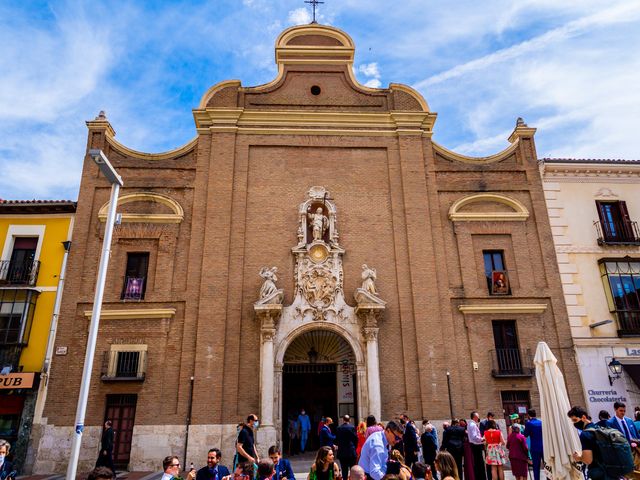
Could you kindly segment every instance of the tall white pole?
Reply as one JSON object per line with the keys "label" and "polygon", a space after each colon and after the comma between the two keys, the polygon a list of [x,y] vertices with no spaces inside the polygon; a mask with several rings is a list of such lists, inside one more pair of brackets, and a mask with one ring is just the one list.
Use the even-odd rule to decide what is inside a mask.
{"label": "tall white pole", "polygon": [[97,279],[92,313],[85,357],[84,366],[78,401],[75,424],[75,433],[73,440],[70,458],[66,476],[66,480],[75,480],[81,444],[92,371],[104,290],[109,259],[110,255],[112,235],[114,226],[120,185],[113,182],[111,193],[110,204],[106,221],[104,238]]}

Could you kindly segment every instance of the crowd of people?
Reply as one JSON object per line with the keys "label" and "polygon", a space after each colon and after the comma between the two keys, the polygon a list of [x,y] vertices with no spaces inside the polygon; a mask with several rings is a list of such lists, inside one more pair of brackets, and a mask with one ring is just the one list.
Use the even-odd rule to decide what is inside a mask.
{"label": "crowd of people", "polygon": [[[534,479],[539,480],[544,448],[541,423],[534,409],[528,409],[524,423],[517,413],[508,417],[506,432],[501,430],[493,413],[489,411],[483,420],[475,410],[467,419],[455,419],[443,423],[441,437],[430,420],[422,420],[421,428],[405,414],[383,425],[371,415],[355,426],[349,415],[343,415],[340,426],[334,427],[333,419],[325,417],[318,428],[320,445],[306,480],[504,480],[504,468],[508,463],[516,480],[526,480],[531,467]],[[607,411],[601,411],[598,422],[594,423],[584,408],[575,406],[567,414],[579,432],[582,451],[573,453],[574,461],[583,463],[585,478],[602,479],[620,479],[633,469],[632,451],[639,447],[640,407],[635,410],[635,421],[626,416],[626,405],[616,401],[612,418]],[[296,480],[291,463],[283,457],[281,449],[275,445],[268,448],[268,458],[261,459],[255,446],[254,433],[259,425],[258,415],[252,414],[238,427],[232,471],[221,464],[222,452],[217,448],[209,449],[206,466],[198,470],[191,465],[185,480]],[[113,435],[111,424],[106,422],[96,467],[89,479],[112,478],[114,473],[110,457]],[[163,462],[163,480],[172,480],[179,476],[181,465],[177,456],[167,456]],[[0,440],[0,473],[12,467],[5,457],[11,446]],[[305,448],[310,427],[305,420],[306,413],[301,411],[301,423],[308,435],[300,437],[302,452]]]}

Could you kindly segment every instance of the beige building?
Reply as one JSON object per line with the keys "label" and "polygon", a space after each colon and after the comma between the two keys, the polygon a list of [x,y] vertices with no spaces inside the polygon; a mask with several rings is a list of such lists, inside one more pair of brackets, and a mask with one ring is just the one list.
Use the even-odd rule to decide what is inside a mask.
{"label": "beige building", "polygon": [[640,161],[605,160],[545,159],[541,163],[545,194],[562,283],[588,409],[594,420],[603,408],[613,413],[613,402],[618,401],[626,402],[628,414],[633,414],[633,407],[640,405],[640,234],[637,221],[640,217]]}

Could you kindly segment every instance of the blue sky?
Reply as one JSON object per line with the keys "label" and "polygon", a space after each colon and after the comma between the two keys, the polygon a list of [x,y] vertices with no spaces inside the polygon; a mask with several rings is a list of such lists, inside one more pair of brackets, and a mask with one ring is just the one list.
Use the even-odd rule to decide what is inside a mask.
{"label": "blue sky", "polygon": [[[57,1],[0,2],[0,198],[19,199],[44,198],[76,199],[86,141],[86,121],[105,109],[120,142],[138,151],[157,152],[173,149],[189,141],[196,134],[191,110],[210,86],[226,79],[240,79],[245,87],[265,83],[275,78],[274,43],[279,33],[288,26],[310,22],[308,6],[301,0],[215,0],[186,2],[170,1]],[[438,117],[434,131],[434,141],[466,155],[487,155],[504,149],[518,115],[538,129],[536,139],[539,156],[640,159],[640,0],[608,1],[593,0],[439,1],[326,0],[319,8],[319,21],[345,30],[356,41],[355,72],[362,84],[384,87],[393,81],[417,87]]]}

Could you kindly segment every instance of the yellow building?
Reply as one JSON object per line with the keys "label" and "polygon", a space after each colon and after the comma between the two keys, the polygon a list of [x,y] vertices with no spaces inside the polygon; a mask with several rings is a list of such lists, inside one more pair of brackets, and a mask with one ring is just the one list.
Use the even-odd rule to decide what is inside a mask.
{"label": "yellow building", "polygon": [[51,322],[57,314],[55,307],[64,283],[64,268],[70,243],[76,207],[76,203],[69,201],[14,201],[0,200],[0,437],[12,443],[11,453],[19,469],[30,462],[26,461],[27,449],[35,416],[38,424],[46,394],[46,374],[51,361],[56,322]]}

